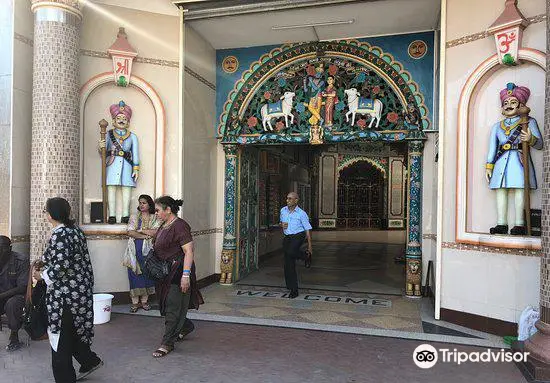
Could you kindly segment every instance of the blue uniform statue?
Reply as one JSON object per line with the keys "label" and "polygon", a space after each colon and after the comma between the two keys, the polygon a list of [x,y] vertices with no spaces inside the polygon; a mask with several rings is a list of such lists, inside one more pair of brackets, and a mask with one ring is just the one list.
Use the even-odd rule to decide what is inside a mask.
{"label": "blue uniform statue", "polygon": [[116,192],[119,187],[122,191],[122,223],[128,223],[129,217],[130,201],[132,188],[136,188],[136,183],[139,176],[139,159],[138,140],[136,135],[129,131],[129,125],[132,114],[131,108],[122,101],[117,104],[111,105],[110,110],[112,118],[113,129],[108,130],[105,142],[100,142],[100,147],[106,147],[106,182],[108,194],[108,198],[109,216],[108,223],[112,224],[116,223]]}
{"label": "blue uniform statue", "polygon": [[[539,150],[543,148],[543,140],[536,120],[527,116],[527,132],[522,132],[522,109],[526,108],[526,103],[530,95],[530,90],[526,87],[520,86],[510,83],[499,93],[502,105],[502,113],[505,119],[493,125],[489,141],[489,147],[486,166],[486,177],[490,188],[496,190],[497,204],[497,225],[489,230],[491,234],[508,234],[507,210],[508,206],[508,192],[514,193],[515,217],[515,225],[509,232],[513,235],[527,235],[524,216],[524,166],[522,154],[522,142],[527,142],[531,148]],[[529,157],[529,189],[537,189],[537,182],[534,166],[530,155]]]}

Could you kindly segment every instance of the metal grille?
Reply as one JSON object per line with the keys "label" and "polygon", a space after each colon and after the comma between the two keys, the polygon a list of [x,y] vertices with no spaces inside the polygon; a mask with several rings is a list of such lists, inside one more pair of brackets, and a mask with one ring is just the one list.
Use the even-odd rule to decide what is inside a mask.
{"label": "metal grille", "polygon": [[383,197],[384,179],[381,173],[369,164],[362,162],[345,169],[341,172],[338,184],[338,212],[337,227],[342,228],[364,228],[374,228],[378,229],[382,227],[383,215]]}

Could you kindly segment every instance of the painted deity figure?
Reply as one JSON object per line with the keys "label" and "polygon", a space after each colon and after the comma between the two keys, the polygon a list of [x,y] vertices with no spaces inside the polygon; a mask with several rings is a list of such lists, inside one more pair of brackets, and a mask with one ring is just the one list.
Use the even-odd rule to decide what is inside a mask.
{"label": "painted deity figure", "polygon": [[[500,91],[500,97],[504,119],[494,124],[490,133],[489,146],[486,167],[486,178],[490,188],[496,191],[497,213],[497,225],[489,229],[491,234],[508,234],[508,225],[507,214],[509,194],[513,194],[515,211],[515,219],[514,226],[509,233],[513,235],[527,235],[527,230],[525,225],[524,208],[524,166],[522,152],[522,142],[527,142],[530,148],[539,150],[543,148],[543,140],[536,120],[527,115],[529,110],[526,106],[531,91],[526,87],[508,83],[506,88]],[[532,191],[537,188],[537,181],[531,156],[529,156],[529,187]],[[528,127],[526,131],[522,131],[524,119]]]}
{"label": "painted deity figure", "polygon": [[313,126],[317,125],[322,126],[324,121],[321,115],[322,99],[322,93],[325,86],[325,82],[323,78],[324,70],[323,63],[320,63],[314,70],[315,74],[312,74],[304,79],[303,89],[306,94],[309,95],[309,101],[306,106],[312,115],[309,120],[309,123]]}
{"label": "painted deity figure", "polygon": [[410,103],[407,105],[407,109],[403,111],[404,119],[406,124],[409,129],[414,126],[416,128],[418,128],[420,124],[421,117],[419,113],[415,107],[414,103]]}
{"label": "painted deity figure", "polygon": [[130,201],[132,189],[136,187],[136,183],[139,176],[139,155],[138,140],[136,135],[130,131],[130,122],[132,115],[132,109],[122,101],[117,104],[110,105],[110,112],[112,119],[113,129],[108,130],[106,139],[100,141],[100,148],[106,147],[106,183],[108,195],[108,224],[116,224],[117,190],[120,189],[122,193],[122,223],[128,223],[130,214]]}
{"label": "painted deity figure", "polygon": [[333,76],[327,76],[327,86],[321,94],[324,99],[325,97],[325,117],[324,121],[326,126],[333,126],[333,119],[335,106],[338,101],[338,99],[335,86],[334,87],[335,80]]}

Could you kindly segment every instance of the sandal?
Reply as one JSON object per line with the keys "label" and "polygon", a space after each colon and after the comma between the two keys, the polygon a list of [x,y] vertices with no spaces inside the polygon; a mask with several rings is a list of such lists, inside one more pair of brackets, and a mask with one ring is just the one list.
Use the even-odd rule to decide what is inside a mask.
{"label": "sandal", "polygon": [[142,309],[146,311],[149,311],[151,309],[151,305],[149,303],[145,302],[146,303],[142,303]]}
{"label": "sandal", "polygon": [[160,346],[157,350],[153,352],[152,356],[155,358],[160,358],[165,356],[171,352],[172,350],[173,352],[174,347],[170,347],[166,346],[167,347]]}
{"label": "sandal", "polygon": [[10,341],[10,342],[6,347],[6,351],[11,352],[15,351],[20,349],[22,345],[22,343],[18,341]]}
{"label": "sandal", "polygon": [[137,305],[132,304],[129,311],[131,312],[129,313],[136,313],[140,307],[140,306],[136,304]]}

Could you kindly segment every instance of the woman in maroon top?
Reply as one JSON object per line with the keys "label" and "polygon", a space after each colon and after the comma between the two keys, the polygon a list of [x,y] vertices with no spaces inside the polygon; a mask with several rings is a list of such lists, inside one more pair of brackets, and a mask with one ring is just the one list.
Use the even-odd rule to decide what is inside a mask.
{"label": "woman in maroon top", "polygon": [[165,356],[174,349],[174,343],[191,331],[185,331],[186,323],[186,316],[188,308],[196,308],[203,302],[196,284],[193,244],[191,229],[188,223],[176,215],[183,204],[183,200],[176,200],[168,196],[162,196],[155,201],[155,210],[157,218],[163,222],[156,235],[154,245],[155,255],[160,259],[174,261],[171,271],[167,277],[156,285],[156,290],[159,299],[161,315],[165,315],[165,331],[161,346],[153,353],[153,357],[157,358]]}

